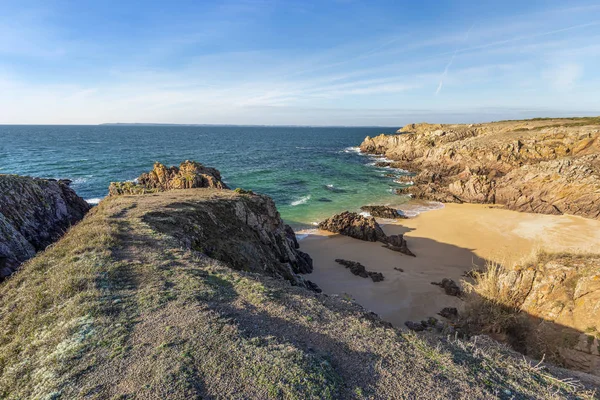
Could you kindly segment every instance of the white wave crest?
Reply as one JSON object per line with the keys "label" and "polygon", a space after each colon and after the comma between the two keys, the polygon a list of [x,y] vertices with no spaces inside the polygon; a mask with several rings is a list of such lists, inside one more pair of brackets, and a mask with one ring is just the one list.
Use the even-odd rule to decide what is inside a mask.
{"label": "white wave crest", "polygon": [[300,205],[305,204],[310,200],[311,196],[312,195],[308,195],[301,198],[290,203],[291,206],[296,206]]}
{"label": "white wave crest", "polygon": [[415,217],[424,212],[440,209],[444,208],[444,204],[440,202],[428,202],[423,204],[409,204],[403,205],[399,211],[403,213],[406,216],[410,218]]}
{"label": "white wave crest", "polygon": [[85,199],[86,202],[91,205],[96,205],[103,199],[101,198],[91,198],[89,199]]}
{"label": "white wave crest", "polygon": [[360,148],[358,147],[348,147],[343,150],[344,153],[354,153],[361,154]]}

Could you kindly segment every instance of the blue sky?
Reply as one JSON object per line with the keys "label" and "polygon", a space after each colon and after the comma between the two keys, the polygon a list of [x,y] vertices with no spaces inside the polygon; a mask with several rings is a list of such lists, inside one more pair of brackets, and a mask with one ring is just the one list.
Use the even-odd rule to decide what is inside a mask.
{"label": "blue sky", "polygon": [[87,124],[119,122],[336,125],[375,125],[398,126],[411,122],[468,122],[541,116],[600,115],[600,5],[597,1],[509,0],[505,1],[465,0],[446,1],[260,0],[201,1],[0,1],[0,123],[63,124]]}

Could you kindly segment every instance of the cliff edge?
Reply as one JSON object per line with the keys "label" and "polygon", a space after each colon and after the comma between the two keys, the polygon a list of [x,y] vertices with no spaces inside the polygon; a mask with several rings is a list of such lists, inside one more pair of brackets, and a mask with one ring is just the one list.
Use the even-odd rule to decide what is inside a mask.
{"label": "cliff edge", "polygon": [[40,179],[13,175],[0,175],[0,281],[12,274],[22,263],[57,240],[73,225],[82,219],[90,206],[69,187],[70,181],[66,180]]}

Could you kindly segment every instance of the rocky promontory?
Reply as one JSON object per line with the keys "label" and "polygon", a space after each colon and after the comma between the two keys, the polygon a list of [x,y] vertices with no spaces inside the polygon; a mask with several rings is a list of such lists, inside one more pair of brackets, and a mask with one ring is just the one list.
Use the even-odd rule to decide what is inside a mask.
{"label": "rocky promontory", "polygon": [[25,261],[57,240],[73,225],[80,221],[91,207],[69,187],[70,181],[66,180],[43,179],[12,175],[0,175],[0,281],[10,275]]}
{"label": "rocky promontory", "polygon": [[445,202],[461,202],[501,204],[512,210],[552,214],[573,214],[591,218],[600,218],[600,118],[577,118],[573,119],[543,119],[520,121],[507,121],[481,124],[459,125],[431,124],[410,124],[399,130],[398,134],[367,137],[360,146],[361,152],[382,155],[394,161],[394,166],[416,173],[412,180],[414,184],[399,190],[399,194],[409,194],[416,198]]}
{"label": "rocky promontory", "polygon": [[158,161],[150,172],[141,174],[134,182],[112,182],[109,187],[109,195],[135,194],[152,193],[176,189],[206,188],[227,189],[227,185],[222,181],[220,173],[217,169],[205,166],[198,162],[186,160],[178,166],[167,167]]}

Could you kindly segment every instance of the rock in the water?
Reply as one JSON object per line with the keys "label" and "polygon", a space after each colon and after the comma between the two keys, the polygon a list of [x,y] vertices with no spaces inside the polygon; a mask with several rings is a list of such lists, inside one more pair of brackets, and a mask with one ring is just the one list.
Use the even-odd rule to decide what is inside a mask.
{"label": "rock in the water", "polygon": [[456,283],[456,282],[452,280],[447,278],[443,278],[441,282],[437,283],[438,282],[431,282],[431,284],[436,285],[442,287],[447,295],[452,296],[457,296],[457,297],[461,296],[462,292],[460,288]]}
{"label": "rock in the water", "polygon": [[410,251],[407,246],[407,241],[404,239],[402,233],[397,235],[393,235],[387,236],[386,241],[385,247],[391,250],[400,252],[407,255],[415,257],[415,254]]}
{"label": "rock in the water", "polygon": [[374,282],[379,282],[384,280],[384,277],[382,273],[378,272],[367,271],[365,266],[358,262],[348,260],[340,259],[336,259],[335,261],[340,264],[343,265],[350,270],[353,274],[361,277],[366,278],[370,277]]}
{"label": "rock in the water", "polygon": [[220,173],[217,169],[206,167],[198,162],[190,161],[185,161],[178,166],[173,166],[168,168],[164,165],[160,163],[155,163],[152,171],[143,174],[138,177],[137,182],[112,182],[109,187],[109,195],[140,194],[166,191],[177,189],[206,188],[227,189],[227,185],[222,181]]}
{"label": "rock in the water", "polygon": [[369,213],[371,216],[381,218],[391,219],[408,218],[400,213],[397,209],[386,206],[361,206],[361,210]]}
{"label": "rock in the water", "polygon": [[70,227],[80,221],[90,208],[89,204],[77,195],[69,186],[70,180],[41,179],[12,175],[0,175],[0,281],[14,272],[19,265],[60,238]]}
{"label": "rock in the water", "polygon": [[361,240],[374,242],[377,241],[385,241],[386,235],[373,217],[365,217],[356,213],[346,211],[336,215],[320,223],[318,226],[321,229],[355,238]]}

